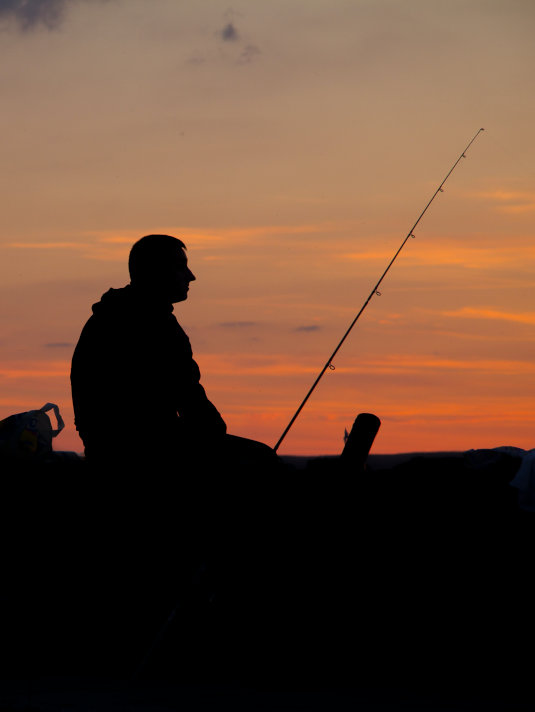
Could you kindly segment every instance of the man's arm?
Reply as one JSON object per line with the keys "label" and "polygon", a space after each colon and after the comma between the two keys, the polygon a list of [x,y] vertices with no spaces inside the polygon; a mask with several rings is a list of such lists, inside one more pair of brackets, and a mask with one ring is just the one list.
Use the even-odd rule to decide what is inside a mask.
{"label": "man's arm", "polygon": [[177,409],[186,430],[193,434],[205,434],[218,437],[226,434],[227,427],[225,422],[217,409],[208,398],[203,387],[200,383],[200,371],[198,365],[192,358],[190,362],[190,372],[189,377],[179,390],[177,401]]}

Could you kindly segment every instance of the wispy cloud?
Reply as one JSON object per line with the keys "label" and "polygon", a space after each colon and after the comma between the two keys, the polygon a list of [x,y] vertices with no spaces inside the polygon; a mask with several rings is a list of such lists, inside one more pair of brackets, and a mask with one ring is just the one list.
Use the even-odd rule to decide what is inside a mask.
{"label": "wispy cloud", "polygon": [[218,324],[217,326],[222,328],[235,329],[243,329],[258,326],[258,322],[250,321],[233,321],[229,322],[223,322]]}
{"label": "wispy cloud", "polygon": [[301,325],[303,326],[299,326],[294,330],[297,332],[313,332],[318,331],[322,328],[321,327],[317,325]]}
{"label": "wispy cloud", "polygon": [[[315,258],[349,265],[353,263],[376,264],[377,275],[391,260],[399,244],[393,244],[392,249],[346,249],[355,240],[352,236],[356,228],[354,222],[341,220],[309,223],[213,227],[155,226],[152,231],[175,235],[184,241],[188,248],[194,250],[198,259],[223,262],[230,259],[235,260],[241,247],[256,249],[281,247],[280,256],[290,243],[296,244],[307,240],[315,246]],[[407,267],[454,267],[481,272],[487,270],[502,271],[505,267],[523,269],[535,261],[535,245],[530,234],[512,240],[457,237],[454,241],[434,236],[409,241],[400,257],[400,265]],[[80,240],[75,241],[67,234],[64,239],[49,239],[25,241],[19,240],[5,243],[0,249],[47,251],[78,251],[87,260],[106,262],[123,262],[127,257],[130,247],[144,234],[151,232],[150,228],[145,230],[92,231],[79,233]],[[310,254],[310,245],[306,244],[307,254]]]}
{"label": "wispy cloud", "polygon": [[21,249],[53,250],[58,250],[65,249],[69,250],[73,249],[77,250],[86,249],[91,246],[87,243],[69,242],[14,242],[10,243],[6,243],[6,247]]}
{"label": "wispy cloud", "polygon": [[336,369],[343,373],[344,371],[357,372],[364,370],[369,372],[397,374],[413,372],[419,374],[426,370],[441,373],[445,371],[472,372],[508,375],[527,374],[535,374],[535,364],[530,361],[501,359],[463,359],[443,358],[432,355],[412,355],[394,354],[374,361],[347,367],[341,366]]}
{"label": "wispy cloud", "polygon": [[515,214],[535,211],[535,193],[527,191],[498,190],[488,191],[478,193],[478,197],[491,201],[500,212]]}
{"label": "wispy cloud", "polygon": [[480,319],[491,320],[496,320],[527,324],[531,325],[535,324],[535,312],[506,312],[489,308],[484,308],[464,307],[457,310],[441,312],[443,315],[458,318]]}
{"label": "wispy cloud", "polygon": [[44,379],[52,379],[59,378],[64,379],[68,374],[70,370],[70,361],[64,361],[38,362],[28,361],[23,363],[18,362],[6,363],[0,367],[0,379],[20,379],[23,381],[30,379],[36,379],[40,381]]}
{"label": "wispy cloud", "polygon": [[240,64],[246,64],[250,63],[255,60],[260,53],[260,49],[255,45],[249,44],[244,47],[237,61]]}
{"label": "wispy cloud", "polygon": [[[444,358],[430,354],[411,355],[403,354],[391,354],[378,358],[350,358],[346,357],[336,364],[337,375],[348,374],[360,374],[385,376],[392,375],[405,377],[415,373],[419,378],[424,372],[442,374],[446,372],[458,372],[464,374],[479,373],[502,375],[535,375],[535,363],[527,360],[480,358],[466,359]],[[286,354],[261,355],[257,354],[202,354],[203,370],[212,375],[229,375],[239,372],[243,378],[253,375],[275,376],[279,377],[288,376],[292,377],[317,373],[319,365],[311,363],[305,363],[297,356],[291,357]]]}
{"label": "wispy cloud", "polygon": [[[173,235],[183,240],[188,247],[192,246],[197,250],[207,250],[216,246],[246,245],[256,238],[267,238],[284,240],[286,237],[328,234],[340,233],[348,230],[348,223],[342,221],[339,223],[329,222],[294,224],[286,224],[262,225],[239,227],[205,228],[194,228],[179,226],[159,226],[153,231]],[[110,259],[114,259],[113,250],[119,248],[123,257],[124,251],[142,237],[142,233],[138,231],[129,231],[113,232],[104,231],[87,235],[86,245],[92,245],[94,250],[98,249],[102,260],[107,253]],[[34,245],[38,246],[44,243],[11,243],[11,246],[22,247]],[[70,244],[74,247],[77,243],[45,243],[50,246],[65,246]],[[220,257],[212,257],[209,259],[220,259]]]}
{"label": "wispy cloud", "polygon": [[[70,241],[48,241],[44,240],[39,242],[23,242],[19,241],[6,243],[0,247],[3,249],[9,249],[29,251],[79,251],[85,253],[82,257],[92,260],[108,261],[112,262],[125,259],[128,255],[129,247],[123,244],[121,239],[116,240],[120,245],[115,245],[113,240],[106,241],[96,238],[97,239],[76,242]],[[130,238],[124,241],[132,245],[139,236],[135,238]]]}
{"label": "wispy cloud", "polygon": [[[412,242],[407,244],[399,259],[408,265],[443,266],[462,266],[469,269],[486,269],[498,266],[502,267],[507,264],[511,265],[520,263],[525,264],[529,261],[535,260],[535,245],[518,243],[506,245],[500,244],[491,244],[485,247],[472,247],[460,244],[456,240],[455,244],[433,243],[431,235],[425,242],[425,249],[420,250],[410,249]],[[338,256],[337,260],[361,262],[375,261],[387,264],[394,255],[395,250],[387,251],[364,251],[345,253]]]}
{"label": "wispy cloud", "polygon": [[[58,28],[63,20],[67,9],[73,6],[75,0],[30,0],[0,0],[0,23],[12,24],[20,30],[26,32],[41,27],[50,31]],[[86,2],[102,2],[105,0],[82,0]]]}
{"label": "wispy cloud", "polygon": [[243,354],[202,354],[202,371],[213,375],[222,376],[232,375],[238,372],[244,377],[251,375],[255,376],[262,375],[271,376],[310,374],[315,372],[316,367],[304,364],[299,361],[292,362],[288,355],[271,354]]}

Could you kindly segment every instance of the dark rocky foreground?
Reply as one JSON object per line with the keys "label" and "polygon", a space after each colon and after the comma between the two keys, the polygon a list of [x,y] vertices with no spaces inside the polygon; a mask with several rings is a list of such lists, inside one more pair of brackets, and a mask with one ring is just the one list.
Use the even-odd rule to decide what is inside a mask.
{"label": "dark rocky foreground", "polygon": [[397,462],[373,457],[365,474],[339,470],[336,459],[315,460],[306,469],[289,469],[276,475],[221,471],[177,477],[175,483],[154,473],[89,473],[83,463],[66,461],[37,466],[3,467],[2,484],[1,709],[344,709],[528,709],[533,697],[532,604],[535,586],[532,574],[535,516],[518,509],[516,492],[509,484],[521,461],[512,455],[478,451],[469,455],[419,456]]}

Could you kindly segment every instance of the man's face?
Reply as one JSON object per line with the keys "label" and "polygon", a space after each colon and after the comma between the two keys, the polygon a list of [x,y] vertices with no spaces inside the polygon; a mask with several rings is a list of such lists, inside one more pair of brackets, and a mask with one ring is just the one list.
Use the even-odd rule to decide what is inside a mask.
{"label": "man's face", "polygon": [[186,300],[188,295],[189,283],[196,279],[188,266],[187,258],[183,250],[179,249],[175,257],[169,260],[165,270],[165,275],[162,275],[162,287],[173,304],[175,303]]}

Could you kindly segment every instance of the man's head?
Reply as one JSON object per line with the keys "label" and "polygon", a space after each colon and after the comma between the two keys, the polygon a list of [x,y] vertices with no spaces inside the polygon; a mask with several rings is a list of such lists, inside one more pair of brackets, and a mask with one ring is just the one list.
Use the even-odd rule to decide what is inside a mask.
{"label": "man's head", "polygon": [[134,244],[130,252],[128,264],[132,285],[149,292],[154,296],[163,298],[171,303],[175,303],[187,299],[188,284],[196,279],[188,267],[185,244],[177,238],[167,235],[152,234],[143,237]]}

